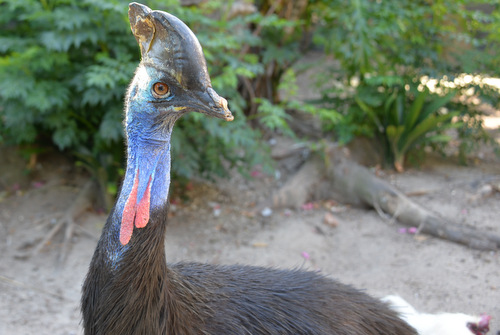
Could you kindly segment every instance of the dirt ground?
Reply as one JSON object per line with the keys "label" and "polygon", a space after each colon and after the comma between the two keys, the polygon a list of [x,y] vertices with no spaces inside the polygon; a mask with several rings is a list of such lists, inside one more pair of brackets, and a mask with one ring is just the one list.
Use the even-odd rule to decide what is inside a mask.
{"label": "dirt ground", "polygon": [[[270,216],[253,215],[255,204],[267,198],[280,183],[272,177],[256,173],[249,181],[237,176],[212,183],[194,183],[188,188],[185,201],[175,200],[167,232],[166,254],[169,261],[190,260],[220,264],[240,263],[276,267],[297,267],[319,270],[332,277],[360,288],[377,297],[398,293],[419,310],[432,313],[443,311],[473,314],[488,313],[493,317],[490,334],[496,334],[500,327],[500,252],[480,251],[427,236],[400,233],[401,226],[387,218],[381,218],[375,211],[351,208],[334,202],[318,203],[300,210],[274,210]],[[106,216],[89,210],[79,217],[66,264],[57,267],[57,259],[63,234],[56,235],[37,255],[26,258],[34,243],[50,230],[60,214],[69,207],[86,179],[85,175],[71,166],[65,158],[59,155],[41,156],[33,173],[29,175],[23,173],[26,162],[11,151],[4,149],[0,169],[0,335],[20,334],[55,335],[81,334],[79,303],[81,285]],[[500,235],[500,193],[487,187],[500,173],[500,163],[489,155],[466,168],[446,159],[431,159],[418,169],[410,169],[402,174],[384,173],[383,177],[408,194],[416,201],[456,223],[470,225]],[[337,222],[336,228],[323,222],[326,212],[331,213]]]}

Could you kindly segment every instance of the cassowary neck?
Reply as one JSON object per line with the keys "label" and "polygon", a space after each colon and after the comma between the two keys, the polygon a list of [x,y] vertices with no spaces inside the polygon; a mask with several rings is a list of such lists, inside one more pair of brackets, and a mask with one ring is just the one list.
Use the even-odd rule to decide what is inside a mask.
{"label": "cassowary neck", "polygon": [[[83,287],[82,308],[85,326],[85,334],[146,334],[161,333],[160,329],[165,329],[165,308],[168,294],[166,288],[167,270],[164,247],[164,240],[166,224],[168,191],[170,179],[170,135],[165,142],[145,141],[128,135],[128,158],[125,178],[117,201],[105,225]],[[128,242],[124,245],[121,238],[123,219],[130,202],[131,194],[136,193],[136,204],[140,203],[150,187],[149,211],[147,224],[141,228],[137,228],[133,222],[133,231]],[[138,206],[131,206],[139,212]],[[137,212],[136,216],[144,215]]]}
{"label": "cassowary neck", "polygon": [[[168,195],[170,183],[170,170],[171,164],[170,143],[172,128],[176,115],[165,118],[172,121],[169,127],[162,127],[159,131],[154,115],[158,114],[139,92],[140,84],[148,79],[146,71],[140,66],[127,93],[126,112],[127,162],[125,175],[121,189],[115,205],[103,230],[98,247],[103,253],[108,267],[114,271],[127,266],[137,266],[137,264],[128,264],[124,254],[137,255],[139,263],[144,261],[144,257],[149,255],[153,252],[164,258],[164,239],[166,220],[166,209],[168,205]],[[146,255],[142,254],[143,248],[148,250]]]}
{"label": "cassowary neck", "polygon": [[[106,239],[109,244],[108,253],[109,260],[112,265],[119,263],[124,252],[134,252],[144,244],[149,251],[157,249],[159,253],[164,253],[164,238],[166,219],[166,208],[168,204],[168,196],[170,181],[170,133],[164,142],[143,139],[129,136],[128,140],[127,165],[124,181],[116,204],[103,234],[107,231],[108,235]],[[123,227],[128,216],[130,222],[131,234],[130,240],[124,245],[123,240]],[[143,240],[142,235],[150,235],[162,237]],[[144,207],[148,213],[141,212],[141,203],[148,202],[148,206]],[[144,216],[146,220],[143,227],[139,227],[138,223]],[[154,213],[163,213],[158,217],[153,218]],[[158,241],[158,245],[151,244]],[[136,199],[132,199],[135,195]]]}

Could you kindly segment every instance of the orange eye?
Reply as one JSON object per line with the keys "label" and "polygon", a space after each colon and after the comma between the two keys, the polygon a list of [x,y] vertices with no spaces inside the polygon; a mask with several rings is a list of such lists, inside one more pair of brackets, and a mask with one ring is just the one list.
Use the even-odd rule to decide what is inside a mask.
{"label": "orange eye", "polygon": [[153,96],[156,98],[163,98],[167,96],[170,92],[169,86],[166,84],[162,82],[158,82],[153,85],[152,90]]}

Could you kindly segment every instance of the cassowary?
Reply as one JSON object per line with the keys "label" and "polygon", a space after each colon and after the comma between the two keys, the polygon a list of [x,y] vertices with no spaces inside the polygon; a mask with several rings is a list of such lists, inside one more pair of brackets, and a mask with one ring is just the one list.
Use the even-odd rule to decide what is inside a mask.
{"label": "cassowary", "polygon": [[416,332],[383,303],[351,287],[327,278],[317,273],[298,270],[282,270],[239,265],[227,266],[193,263],[166,264],[164,242],[170,174],[171,152],[170,139],[175,121],[185,113],[195,111],[218,117],[230,121],[233,117],[227,106],[227,101],[213,90],[200,44],[189,28],[176,17],[161,11],[152,11],[147,7],[133,2],[128,9],[132,31],[140,46],[142,58],[126,95],[125,108],[125,122],[127,145],[127,166],[124,181],[117,200],[104,227],[83,286],[82,309],[85,334],[111,335],[116,334],[154,335],[159,334],[185,335],[194,334],[230,335],[247,334],[351,334],[416,335]]}

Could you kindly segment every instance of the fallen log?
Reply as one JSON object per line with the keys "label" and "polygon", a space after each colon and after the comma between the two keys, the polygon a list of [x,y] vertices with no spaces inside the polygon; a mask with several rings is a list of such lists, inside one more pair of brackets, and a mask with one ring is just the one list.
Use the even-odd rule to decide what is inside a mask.
{"label": "fallen log", "polygon": [[273,196],[272,202],[274,207],[293,207],[297,208],[308,200],[329,199],[333,198],[352,205],[367,206],[376,210],[380,213],[385,213],[403,225],[411,227],[418,227],[418,232],[466,245],[474,249],[487,250],[500,250],[500,236],[486,232],[452,223],[413,201],[387,182],[377,177],[367,168],[358,164],[350,159],[346,150],[332,145],[324,151],[323,155],[313,154],[302,166]]}

